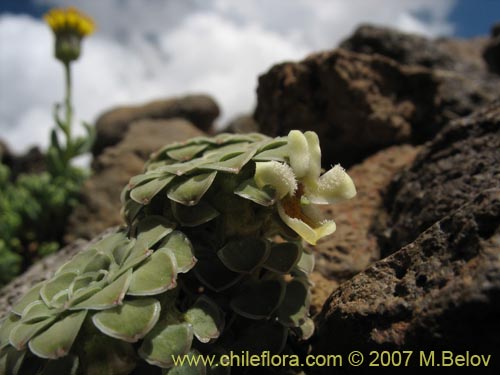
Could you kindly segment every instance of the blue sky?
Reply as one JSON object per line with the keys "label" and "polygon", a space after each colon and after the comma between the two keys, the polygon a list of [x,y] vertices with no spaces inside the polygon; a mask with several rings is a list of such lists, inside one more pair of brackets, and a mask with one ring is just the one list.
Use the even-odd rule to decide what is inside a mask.
{"label": "blue sky", "polygon": [[77,118],[91,123],[102,112],[114,106],[141,103],[156,99],[193,93],[206,93],[214,97],[221,107],[222,113],[217,126],[222,126],[238,114],[252,112],[256,101],[255,92],[258,76],[275,64],[285,61],[297,61],[316,51],[334,48],[361,23],[379,24],[431,37],[446,36],[470,37],[488,34],[493,23],[500,20],[500,0],[190,0],[0,0],[0,133],[13,149],[21,151],[34,144],[47,146],[49,130],[52,126],[51,107],[63,97],[63,83],[61,65],[52,57],[53,35],[40,16],[52,6],[76,6],[94,18],[98,27],[97,32],[84,41],[82,57],[74,66],[74,98]]}

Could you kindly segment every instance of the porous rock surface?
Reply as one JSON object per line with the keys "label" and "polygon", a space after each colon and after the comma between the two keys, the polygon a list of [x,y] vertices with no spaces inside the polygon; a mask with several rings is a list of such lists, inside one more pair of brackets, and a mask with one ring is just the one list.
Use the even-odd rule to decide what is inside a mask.
{"label": "porous rock surface", "polygon": [[153,120],[179,118],[185,119],[203,131],[209,131],[220,112],[218,105],[210,96],[204,95],[187,95],[187,96],[162,100],[158,100],[139,106],[125,106],[112,109],[101,115],[96,122],[96,140],[92,151],[94,156],[98,156],[105,148],[116,144],[123,139],[132,123],[142,120]]}
{"label": "porous rock surface", "polygon": [[[482,354],[498,353],[500,324],[500,225],[500,189],[490,189],[482,192],[474,199],[430,227],[413,242],[386,258],[381,260],[343,284],[330,296],[317,320],[318,331],[314,344],[314,352],[319,353],[342,353],[356,350],[360,351],[390,349],[438,350],[469,351]],[[499,358],[493,358],[492,368],[500,368]]]}
{"label": "porous rock surface", "polygon": [[150,154],[166,144],[186,140],[193,137],[205,134],[186,120],[180,119],[172,119],[170,120],[141,120],[132,124],[121,142],[114,146],[108,148],[93,161],[92,165],[94,173],[84,184],[81,195],[81,203],[70,216],[65,239],[67,243],[78,238],[90,239],[108,227],[122,224],[120,194],[132,176],[142,173],[145,161],[149,159]]}
{"label": "porous rock surface", "polygon": [[312,313],[314,314],[320,310],[327,297],[337,288],[340,283],[350,278],[363,270],[380,258],[380,250],[378,245],[377,238],[371,230],[373,221],[381,209],[383,202],[383,194],[393,177],[412,162],[417,152],[417,148],[409,145],[402,145],[387,148],[368,158],[360,164],[352,167],[347,171],[356,184],[357,194],[355,198],[321,208],[324,217],[336,221],[337,229],[334,234],[320,240],[312,249],[316,259],[316,266],[312,278],[315,285],[312,289]]}
{"label": "porous rock surface", "polygon": [[379,237],[386,255],[413,241],[419,234],[434,223],[469,201],[479,192],[489,188],[500,187],[500,100],[462,119],[454,121],[448,126],[431,142],[424,147],[410,168],[393,181],[386,194],[385,207],[389,215],[386,224],[382,218],[377,221]]}

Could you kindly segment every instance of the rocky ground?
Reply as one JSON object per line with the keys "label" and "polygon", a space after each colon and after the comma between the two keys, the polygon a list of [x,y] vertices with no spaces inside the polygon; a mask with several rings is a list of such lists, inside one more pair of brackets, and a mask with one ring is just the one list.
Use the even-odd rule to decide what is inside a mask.
{"label": "rocky ground", "polygon": [[[387,349],[476,351],[481,354],[493,354],[491,372],[500,369],[500,85],[500,26],[493,27],[492,36],[471,40],[440,39],[434,40],[374,26],[362,26],[337,49],[316,53],[299,62],[289,62],[274,66],[259,78],[255,114],[240,117],[228,124],[227,132],[259,131],[273,136],[287,134],[290,129],[313,130],[320,134],[324,166],[339,163],[348,168],[358,190],[357,198],[325,209],[323,213],[337,222],[337,233],[316,246],[317,261],[312,313],[316,317],[317,331],[310,344],[314,353],[333,353]],[[130,177],[140,172],[149,154],[163,144],[213,132],[212,124],[219,112],[217,105],[210,97],[198,95],[159,101],[142,106],[112,109],[97,121],[98,142],[94,148],[93,175],[86,183],[82,195],[82,204],[70,217],[66,240],[91,239],[110,226],[121,224],[119,193]],[[88,242],[79,240],[18,278],[0,291],[0,314],[4,313],[22,289],[41,279]],[[4,159],[15,164],[15,158],[6,152],[0,152]]]}

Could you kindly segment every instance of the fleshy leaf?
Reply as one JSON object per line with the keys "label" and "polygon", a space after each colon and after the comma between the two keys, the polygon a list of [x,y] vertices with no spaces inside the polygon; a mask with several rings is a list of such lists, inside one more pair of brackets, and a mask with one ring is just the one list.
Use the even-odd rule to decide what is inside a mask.
{"label": "fleshy leaf", "polygon": [[168,191],[167,195],[170,199],[183,205],[192,206],[196,205],[212,184],[216,176],[217,172],[204,173],[194,176],[190,176],[185,180],[175,185]]}
{"label": "fleshy leaf", "polygon": [[265,263],[264,267],[270,270],[278,273],[285,274],[289,273],[299,260],[301,256],[302,251],[298,244],[290,242],[283,242],[285,243],[273,244],[271,248],[270,254]]}
{"label": "fleshy leaf", "polygon": [[160,312],[160,304],[156,299],[148,298],[144,298],[130,301],[124,301],[123,304],[112,309],[102,311],[95,314],[92,319],[93,323],[100,331],[109,336],[129,342],[135,342],[142,338],[151,330],[158,320]]}
{"label": "fleshy leaf", "polygon": [[173,231],[173,224],[163,217],[156,215],[151,215],[141,220],[138,225],[137,231],[138,231],[137,239],[136,243],[141,245],[150,250],[154,245],[168,234]]}
{"label": "fleshy leaf", "polygon": [[130,268],[128,271],[113,282],[89,298],[71,307],[70,310],[88,309],[99,310],[107,309],[115,306],[121,304],[129,285],[132,275],[132,271]]}
{"label": "fleshy leaf", "polygon": [[39,375],[53,375],[58,374],[63,375],[77,375],[79,363],[78,357],[73,355],[67,355],[67,356],[60,358],[56,360],[48,360],[42,371]]}
{"label": "fleshy leaf", "polygon": [[210,221],[219,215],[218,211],[205,201],[201,201],[195,206],[186,206],[176,202],[171,201],[171,204],[173,213],[175,218],[181,225],[189,227],[194,227],[205,223]]}
{"label": "fleshy leaf", "polygon": [[235,174],[240,172],[241,169],[251,160],[255,153],[257,149],[250,149],[249,151],[245,152],[228,159],[212,163],[210,163],[200,166],[203,168],[231,173]]}
{"label": "fleshy leaf", "polygon": [[166,248],[170,250],[174,255],[176,260],[178,273],[185,273],[192,269],[196,263],[196,258],[194,257],[192,244],[185,234],[179,231],[174,231],[167,236],[161,243],[159,246],[161,248]]}
{"label": "fleshy leaf", "polygon": [[273,205],[276,201],[275,197],[276,195],[276,191],[268,185],[261,188],[257,186],[253,178],[249,179],[240,184],[234,192],[237,195],[241,197],[252,201],[260,205],[265,206],[269,206]]}
{"label": "fleshy leaf", "polygon": [[189,146],[187,146],[169,151],[166,152],[169,157],[178,161],[186,161],[191,159],[204,150],[210,145],[207,144],[196,144]]}
{"label": "fleshy leaf", "polygon": [[175,175],[167,174],[163,177],[156,178],[136,187],[132,189],[130,193],[130,197],[136,202],[140,204],[147,205],[153,198],[157,194],[163,189],[174,179]]}
{"label": "fleshy leaf", "polygon": [[176,282],[177,274],[175,257],[169,249],[162,248],[156,251],[133,273],[127,294],[138,296],[155,295],[176,287]]}
{"label": "fleshy leaf", "polygon": [[8,347],[0,350],[0,373],[7,375],[20,375],[20,371],[26,352],[25,350],[19,351],[12,347]]}
{"label": "fleshy leaf", "polygon": [[229,270],[217,257],[207,259],[199,259],[194,269],[195,274],[201,282],[209,288],[216,292],[221,292],[235,285],[244,275]]}
{"label": "fleshy leaf", "polygon": [[187,322],[192,323],[194,334],[199,341],[203,343],[208,343],[210,340],[218,338],[224,326],[224,314],[217,304],[207,297],[202,295],[189,310],[184,315]]}
{"label": "fleshy leaf", "polygon": [[100,270],[107,269],[108,269],[110,265],[112,260],[110,256],[104,253],[99,252],[86,264],[81,273],[84,274],[90,272],[96,272]]}
{"label": "fleshy leaf", "polygon": [[12,346],[19,350],[23,349],[26,345],[29,340],[36,334],[54,321],[56,317],[54,316],[35,323],[29,324],[23,323],[22,321],[17,324],[11,331],[9,336],[9,340]]}
{"label": "fleshy leaf", "polygon": [[262,319],[269,318],[272,314],[278,308],[282,301],[285,293],[285,288],[282,280],[261,280],[263,281],[250,282],[243,287],[236,296],[232,299],[230,304],[232,309],[240,315],[252,319]]}
{"label": "fleshy leaf", "polygon": [[260,354],[268,350],[271,354],[277,354],[281,352],[285,345],[287,337],[287,332],[286,328],[279,324],[273,324],[268,321],[260,321],[250,324],[238,338],[236,342],[236,346],[233,351],[238,352],[247,351],[251,354]]}
{"label": "fleshy leaf", "polygon": [[70,272],[74,272],[80,274],[83,268],[98,252],[98,250],[94,248],[90,248],[81,252],[74,256],[71,260],[67,262],[57,270],[55,274],[56,276],[60,274]]}
{"label": "fleshy leaf", "polygon": [[9,335],[13,327],[19,322],[20,318],[20,317],[12,313],[11,312],[8,316],[1,321],[0,330],[0,350],[6,346],[9,345]]}
{"label": "fleshy leaf", "polygon": [[299,330],[301,337],[302,340],[307,340],[313,336],[315,329],[315,325],[313,320],[310,317],[306,318],[304,322],[300,325]]}
{"label": "fleshy leaf", "polygon": [[43,301],[39,300],[33,302],[24,309],[22,317],[22,322],[26,324],[32,324],[46,319],[51,317],[55,315],[55,310],[51,309]]}
{"label": "fleshy leaf", "polygon": [[44,284],[40,291],[40,295],[43,300],[46,304],[50,306],[52,300],[57,293],[63,290],[68,289],[70,285],[77,275],[77,273],[73,272],[67,272],[59,274]]}
{"label": "fleshy leaf", "polygon": [[193,327],[188,323],[172,324],[166,321],[160,321],[145,338],[139,350],[139,355],[149,363],[160,367],[165,368],[173,366],[173,356],[181,356],[185,354],[190,350],[193,337]]}
{"label": "fleshy leaf", "polygon": [[269,254],[269,247],[267,241],[257,238],[245,238],[244,240],[232,241],[227,244],[217,252],[218,257],[226,267],[235,272],[242,273],[251,273],[265,262]]}
{"label": "fleshy leaf", "polygon": [[310,303],[310,299],[309,286],[304,282],[298,279],[294,279],[286,284],[286,290],[284,299],[277,312],[278,319],[280,323],[286,326],[290,326],[297,327],[305,323],[309,311]]}
{"label": "fleshy leaf", "polygon": [[307,274],[309,274],[313,271],[315,263],[315,261],[314,254],[310,253],[306,251],[302,251],[302,254],[300,259],[297,265],[298,268],[303,271]]}
{"label": "fleshy leaf", "polygon": [[36,355],[41,358],[56,359],[65,356],[70,350],[84,320],[87,314],[86,309],[66,316],[52,325],[46,330],[30,340],[29,345],[30,350]]}
{"label": "fleshy leaf", "polygon": [[40,299],[40,290],[43,286],[44,284],[45,283],[41,282],[32,287],[19,301],[14,304],[11,311],[16,314],[20,316],[22,315],[24,308],[33,302]]}

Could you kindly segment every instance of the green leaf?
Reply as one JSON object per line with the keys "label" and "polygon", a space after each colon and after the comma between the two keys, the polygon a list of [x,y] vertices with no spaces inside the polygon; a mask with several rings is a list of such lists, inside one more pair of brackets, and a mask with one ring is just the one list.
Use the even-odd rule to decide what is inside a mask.
{"label": "green leaf", "polygon": [[199,341],[203,343],[207,343],[211,340],[219,337],[223,329],[224,323],[224,314],[217,304],[209,298],[205,296],[201,296],[189,310],[184,315],[186,321],[192,324],[193,328],[194,334]]}
{"label": "green leaf", "polygon": [[287,329],[283,326],[270,321],[265,320],[249,324],[245,330],[236,339],[235,347],[233,351],[238,353],[244,351],[248,351],[250,355],[255,354],[259,355],[264,352],[268,351],[272,355],[281,353],[286,343],[287,337]]}
{"label": "green leaf", "polygon": [[183,205],[192,206],[196,205],[212,184],[218,172],[210,172],[191,176],[181,182],[176,184],[170,188],[167,194],[168,198]]}
{"label": "green leaf", "polygon": [[111,264],[112,260],[110,256],[104,253],[98,253],[82,268],[84,269],[80,272],[83,274],[90,272],[96,272],[100,270],[107,270]]}
{"label": "green leaf", "polygon": [[22,319],[22,323],[28,324],[32,324],[46,319],[54,316],[58,313],[53,309],[52,309],[43,302],[39,300],[33,302],[24,309]]}
{"label": "green leaf", "polygon": [[122,265],[129,256],[131,252],[135,245],[136,241],[135,239],[130,239],[127,244],[125,244],[114,249],[113,254],[113,259],[117,265]]}
{"label": "green leaf", "polygon": [[175,175],[168,174],[162,177],[156,178],[136,187],[132,189],[130,193],[130,197],[136,202],[140,204],[146,205],[163,189],[174,179]]}
{"label": "green leaf", "polygon": [[43,332],[30,340],[29,345],[30,350],[36,355],[41,358],[56,359],[65,356],[70,350],[84,320],[87,314],[86,309],[75,313],[73,313],[56,322]]}
{"label": "green leaf", "polygon": [[175,287],[176,283],[177,274],[175,258],[170,249],[161,249],[156,251],[133,273],[127,294],[130,295],[140,296],[155,295],[166,291]]}
{"label": "green leaf", "polygon": [[19,322],[20,318],[20,317],[12,313],[11,313],[1,321],[0,330],[0,350],[6,346],[9,345],[9,335],[13,327]]}
{"label": "green leaf", "polygon": [[204,201],[200,201],[196,206],[186,206],[173,201],[171,201],[171,205],[173,214],[175,218],[182,226],[193,227],[206,223],[217,217],[220,213],[208,203]]}
{"label": "green leaf", "polygon": [[137,244],[143,246],[148,249],[151,249],[155,244],[161,240],[174,229],[174,224],[170,222],[162,216],[156,215],[152,215],[143,219],[138,223],[137,232]]}
{"label": "green leaf", "polygon": [[56,294],[64,290],[67,290],[77,275],[77,273],[73,272],[67,272],[59,274],[52,279],[46,282],[43,286],[40,291],[40,295],[46,305],[51,306],[52,300]]}
{"label": "green leaf", "polygon": [[9,340],[12,346],[19,350],[24,349],[28,341],[36,334],[52,323],[56,318],[56,316],[54,316],[44,320],[29,324],[25,323],[21,321],[14,327],[12,329],[9,336]]}
{"label": "green leaf", "polygon": [[69,261],[64,264],[56,271],[55,276],[65,273],[70,272],[74,272],[78,274],[81,274],[84,267],[87,263],[93,259],[98,252],[98,250],[94,248],[90,248],[81,252],[76,255]]}
{"label": "green leaf", "polygon": [[44,284],[42,281],[34,286],[17,302],[13,306],[11,311],[16,314],[20,316],[22,315],[24,308],[33,302],[40,299],[40,290]]}
{"label": "green leaf", "polygon": [[287,144],[276,148],[265,150],[256,154],[253,158],[254,161],[264,161],[262,162],[269,161],[287,162],[288,150]]}
{"label": "green leaf", "polygon": [[199,259],[194,269],[195,274],[202,283],[215,292],[221,292],[235,285],[244,275],[229,270],[217,257],[206,259]]}
{"label": "green leaf", "polygon": [[285,296],[282,303],[279,307],[277,312],[278,320],[280,323],[286,326],[297,327],[305,323],[307,317],[309,312],[310,302],[310,297],[309,286],[302,280],[296,278],[286,283],[286,289]]}
{"label": "green leaf", "polygon": [[113,282],[98,292],[88,299],[71,307],[70,310],[88,309],[97,310],[101,310],[111,308],[122,303],[122,301],[128,289],[132,275],[132,271],[130,268],[128,271]]}
{"label": "green leaf", "polygon": [[52,375],[56,374],[67,375],[77,375],[78,368],[79,364],[79,360],[77,356],[72,355],[68,355],[64,357],[56,360],[51,360],[47,361],[42,371],[39,375]]}
{"label": "green leaf", "polygon": [[285,274],[289,273],[298,262],[302,254],[302,248],[297,244],[289,242],[284,242],[286,243],[272,244],[270,254],[265,263],[264,267],[270,270],[281,274]]}
{"label": "green leaf", "polygon": [[165,368],[173,366],[173,356],[181,356],[187,353],[191,347],[193,336],[193,331],[192,326],[188,323],[170,324],[166,321],[160,321],[145,338],[139,350],[139,355],[150,364]]}
{"label": "green leaf", "polygon": [[93,323],[100,331],[109,336],[128,342],[135,342],[144,337],[154,326],[157,322],[160,314],[160,304],[156,299],[148,298],[144,298],[130,301],[124,301],[122,305],[114,308],[96,313],[92,319]]}
{"label": "green leaf", "polygon": [[20,374],[20,370],[23,363],[24,358],[26,354],[26,350],[19,351],[12,347],[8,347],[0,350],[0,373],[7,375],[16,375]]}
{"label": "green leaf", "polygon": [[265,262],[268,256],[270,250],[267,241],[259,238],[245,238],[245,239],[229,242],[217,252],[217,255],[224,265],[232,271],[240,273],[251,273]]}
{"label": "green leaf", "polygon": [[315,329],[315,325],[313,320],[309,317],[305,319],[305,321],[300,325],[299,330],[300,336],[302,340],[307,340],[313,336]]}
{"label": "green leaf", "polygon": [[254,178],[251,178],[246,180],[241,184],[237,187],[234,193],[242,198],[250,200],[260,205],[265,206],[269,206],[273,205],[276,201],[276,193],[274,189],[269,185],[259,188],[256,184]]}
{"label": "green leaf", "polygon": [[196,263],[196,259],[193,254],[193,249],[192,245],[190,241],[185,234],[179,231],[173,231],[160,243],[159,248],[166,248],[170,250],[175,257],[177,265],[177,273],[185,273],[192,269]]}
{"label": "green leaf", "polygon": [[307,274],[309,274],[313,271],[315,263],[314,255],[313,253],[309,253],[305,251],[302,251],[302,254],[300,259],[298,263],[297,264],[297,268],[298,268]]}
{"label": "green leaf", "polygon": [[219,171],[236,174],[251,160],[257,150],[255,148],[248,151],[237,155],[229,159],[211,163],[204,164],[200,166],[200,169],[207,169]]}
{"label": "green leaf", "polygon": [[191,159],[204,150],[210,145],[206,144],[201,144],[197,145],[196,144],[172,150],[166,152],[169,157],[178,161],[186,161]]}
{"label": "green leaf", "polygon": [[285,292],[284,282],[281,280],[264,280],[260,281],[250,282],[243,286],[237,295],[231,300],[230,305],[235,312],[244,317],[251,319],[265,319],[270,317],[280,305],[283,300]]}

